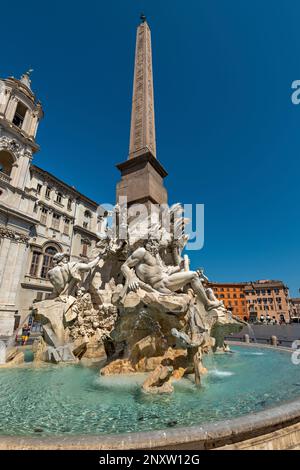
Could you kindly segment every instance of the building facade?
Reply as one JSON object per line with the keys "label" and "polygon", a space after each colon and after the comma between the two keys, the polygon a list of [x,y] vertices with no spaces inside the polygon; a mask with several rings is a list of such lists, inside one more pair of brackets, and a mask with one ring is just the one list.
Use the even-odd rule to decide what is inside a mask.
{"label": "building facade", "polygon": [[283,320],[288,322],[290,318],[289,289],[281,280],[259,280],[257,281],[247,283],[245,287],[245,294],[250,317],[254,319],[259,318],[263,315],[264,319],[268,316],[272,319],[274,319],[278,322]]}
{"label": "building facade", "polygon": [[72,258],[86,260],[91,256],[97,240],[98,214],[98,204],[46,171],[36,166],[32,162],[34,155],[39,149],[36,139],[38,125],[43,116],[42,108],[31,89],[29,73],[25,73],[20,80],[9,78],[1,81],[0,92],[0,336],[9,336],[13,333],[15,325],[27,315],[35,301],[44,299],[52,290],[46,275],[51,267],[54,254],[58,252],[68,252]]}
{"label": "building facade", "polygon": [[[213,288],[217,298],[223,300],[225,307],[232,311],[233,315],[238,316],[245,320],[260,320],[261,316],[264,318],[268,317],[272,320],[281,321],[289,321],[291,315],[291,311],[289,293],[288,287],[281,281],[277,280],[258,280],[253,282],[235,283],[220,283],[210,282],[209,286]],[[300,301],[299,303],[299,316],[300,314]]]}
{"label": "building facade", "polygon": [[226,308],[231,311],[233,315],[238,317],[247,321],[249,318],[249,313],[245,296],[244,290],[246,283],[218,283],[210,282],[209,285],[214,291],[215,294],[218,299],[223,301]]}

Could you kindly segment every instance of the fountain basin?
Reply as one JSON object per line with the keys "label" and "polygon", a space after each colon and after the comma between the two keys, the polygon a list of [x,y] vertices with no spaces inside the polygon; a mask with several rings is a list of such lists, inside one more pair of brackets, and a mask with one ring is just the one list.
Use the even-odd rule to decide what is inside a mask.
{"label": "fountain basin", "polygon": [[27,365],[17,369],[4,369],[0,371],[0,419],[1,427],[0,448],[85,448],[106,449],[139,448],[194,449],[211,448],[238,443],[261,436],[277,433],[279,428],[296,428],[291,435],[298,435],[297,423],[300,419],[300,368],[291,363],[291,352],[277,348],[233,345],[233,354],[207,357],[206,364],[210,372],[203,381],[203,389],[198,389],[188,378],[175,384],[175,392],[172,396],[162,397],[144,395],[139,388],[139,383],[145,379],[143,375],[99,377],[97,369],[86,369],[79,366],[43,366],[38,368]]}

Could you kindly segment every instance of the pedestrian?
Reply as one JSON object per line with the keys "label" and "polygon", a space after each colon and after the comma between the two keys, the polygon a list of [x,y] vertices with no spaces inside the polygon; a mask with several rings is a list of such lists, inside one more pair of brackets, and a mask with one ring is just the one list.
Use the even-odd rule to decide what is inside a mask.
{"label": "pedestrian", "polygon": [[22,346],[26,345],[27,340],[28,341],[30,334],[30,329],[28,325],[26,324],[25,324],[22,329]]}

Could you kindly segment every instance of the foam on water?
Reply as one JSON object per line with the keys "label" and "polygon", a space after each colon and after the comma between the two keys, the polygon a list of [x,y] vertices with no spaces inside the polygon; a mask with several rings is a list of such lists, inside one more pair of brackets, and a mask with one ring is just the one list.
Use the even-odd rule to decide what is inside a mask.
{"label": "foam on water", "polygon": [[262,352],[253,352],[248,351],[246,352],[242,352],[238,353],[241,355],[250,356],[262,356],[265,354]]}
{"label": "foam on water", "polygon": [[148,374],[137,373],[139,374],[106,375],[108,376],[99,375],[95,380],[95,385],[104,388],[109,388],[107,389],[116,388],[126,390],[134,389],[142,384],[146,378]]}
{"label": "foam on water", "polygon": [[218,369],[213,369],[208,372],[211,375],[218,377],[227,377],[235,375],[234,372],[220,370]]}

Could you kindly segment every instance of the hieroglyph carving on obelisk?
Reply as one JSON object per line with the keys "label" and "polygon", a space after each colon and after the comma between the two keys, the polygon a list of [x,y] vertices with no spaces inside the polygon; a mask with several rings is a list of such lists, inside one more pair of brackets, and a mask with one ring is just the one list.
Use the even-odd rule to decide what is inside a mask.
{"label": "hieroglyph carving on obelisk", "polygon": [[134,79],[132,106],[130,140],[129,159],[150,151],[153,156],[156,157],[155,117],[154,116],[154,98],[153,85],[152,62],[151,33],[146,20],[139,25],[137,30],[135,60]]}

